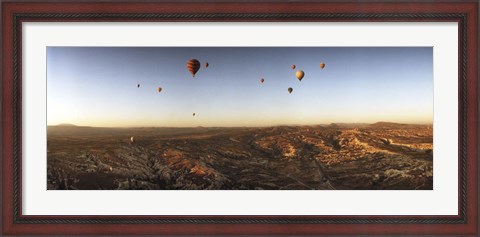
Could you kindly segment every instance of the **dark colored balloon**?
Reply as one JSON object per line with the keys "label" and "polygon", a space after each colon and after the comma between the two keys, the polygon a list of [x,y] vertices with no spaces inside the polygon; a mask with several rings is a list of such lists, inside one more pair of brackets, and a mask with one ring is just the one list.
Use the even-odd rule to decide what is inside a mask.
{"label": "dark colored balloon", "polygon": [[192,116],[195,116],[197,114],[193,113]]}
{"label": "dark colored balloon", "polygon": [[141,87],[140,86],[140,84],[137,84],[137,88]]}
{"label": "dark colored balloon", "polygon": [[159,93],[163,90],[162,89],[161,87],[158,87],[157,90]]}
{"label": "dark colored balloon", "polygon": [[196,73],[197,73],[200,68],[200,62],[196,59],[191,59],[187,62],[187,66],[186,64],[188,70],[189,70],[193,77],[194,77]]}
{"label": "dark colored balloon", "polygon": [[292,64],[291,66],[292,70],[296,68],[296,65]]}
{"label": "dark colored balloon", "polygon": [[260,82],[263,83],[264,83],[265,79],[264,81],[264,78],[261,78]]}
{"label": "dark colored balloon", "polygon": [[294,88],[289,87],[288,90],[289,93],[292,93],[293,89]]}
{"label": "dark colored balloon", "polygon": [[205,64],[205,68],[208,68],[209,67],[209,63],[207,61]]}

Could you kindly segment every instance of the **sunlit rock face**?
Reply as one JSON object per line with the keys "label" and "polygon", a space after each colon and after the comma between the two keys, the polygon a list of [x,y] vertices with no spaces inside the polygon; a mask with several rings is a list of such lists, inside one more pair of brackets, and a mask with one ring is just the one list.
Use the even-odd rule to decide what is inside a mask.
{"label": "sunlit rock face", "polygon": [[[404,189],[433,189],[433,133],[431,125],[412,125],[379,122],[374,124],[336,124],[317,126],[285,126],[253,128],[103,128],[64,126],[48,126],[47,165],[47,181],[48,189],[79,189],[86,190],[109,189],[160,189],[175,190],[179,189],[196,190],[299,190],[322,189],[387,189],[391,190]],[[135,142],[130,141],[135,136]]]}

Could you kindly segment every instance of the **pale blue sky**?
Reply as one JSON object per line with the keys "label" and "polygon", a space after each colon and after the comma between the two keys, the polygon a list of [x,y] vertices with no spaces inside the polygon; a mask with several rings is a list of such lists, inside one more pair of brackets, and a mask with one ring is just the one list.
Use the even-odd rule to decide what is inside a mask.
{"label": "pale blue sky", "polygon": [[[371,123],[379,121],[410,123],[431,123],[433,116],[433,49],[429,47],[224,47],[121,47],[47,47],[47,124],[72,123],[77,125],[114,127],[119,126],[266,126],[285,124],[318,124],[348,122]],[[196,58],[202,63],[202,67],[193,79],[185,65],[192,58]],[[304,70],[305,76],[301,82],[294,77],[297,70]],[[318,66],[324,61],[327,65],[323,70]],[[292,95],[287,92],[288,86],[293,88]],[[164,88],[160,94],[156,90],[158,86]],[[205,69],[204,62],[209,62],[210,66]],[[297,66],[295,71],[290,68],[292,64]],[[263,76],[265,83],[259,81]]]}

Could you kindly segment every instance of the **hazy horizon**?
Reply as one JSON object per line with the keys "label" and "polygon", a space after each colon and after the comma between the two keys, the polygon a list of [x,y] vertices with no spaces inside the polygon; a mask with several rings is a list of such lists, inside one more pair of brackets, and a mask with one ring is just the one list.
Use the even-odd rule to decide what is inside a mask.
{"label": "hazy horizon", "polygon": [[[77,126],[106,127],[242,127],[306,126],[336,123],[374,123],[382,121],[397,123],[420,124],[433,124],[433,51],[432,47],[47,47],[47,126],[69,123]],[[193,79],[185,64],[191,58],[199,59],[202,66]],[[305,76],[300,83],[295,76],[296,70],[304,70]],[[327,65],[323,70],[318,66],[324,61]],[[287,91],[288,87],[294,88],[290,95]],[[162,87],[161,94],[156,91],[157,87]],[[297,65],[295,70],[290,69],[292,64]],[[209,63],[209,68],[204,67],[205,62]],[[265,83],[260,83],[261,78],[265,79]]]}
{"label": "hazy horizon", "polygon": [[405,123],[385,121],[379,121],[374,123],[352,123],[340,122],[330,123],[308,124],[278,124],[274,125],[256,126],[186,126],[182,127],[176,126],[147,126],[149,125],[141,126],[97,126],[83,125],[68,123],[63,123],[51,125],[46,125],[52,127],[80,127],[103,128],[196,128],[200,127],[207,128],[254,128],[277,127],[285,126],[292,127],[301,127],[306,126],[304,127],[321,126],[328,126],[333,124],[346,125],[344,124],[353,125],[373,125],[379,123],[403,124],[410,125],[433,125],[433,123]]}

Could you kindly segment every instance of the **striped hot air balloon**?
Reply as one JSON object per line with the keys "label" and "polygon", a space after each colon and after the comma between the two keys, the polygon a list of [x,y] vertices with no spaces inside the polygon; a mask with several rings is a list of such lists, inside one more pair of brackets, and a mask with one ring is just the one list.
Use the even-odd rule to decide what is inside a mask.
{"label": "striped hot air balloon", "polygon": [[196,73],[197,73],[200,68],[200,62],[196,59],[191,59],[187,62],[187,66],[186,64],[188,70],[189,70],[193,77],[194,77]]}

